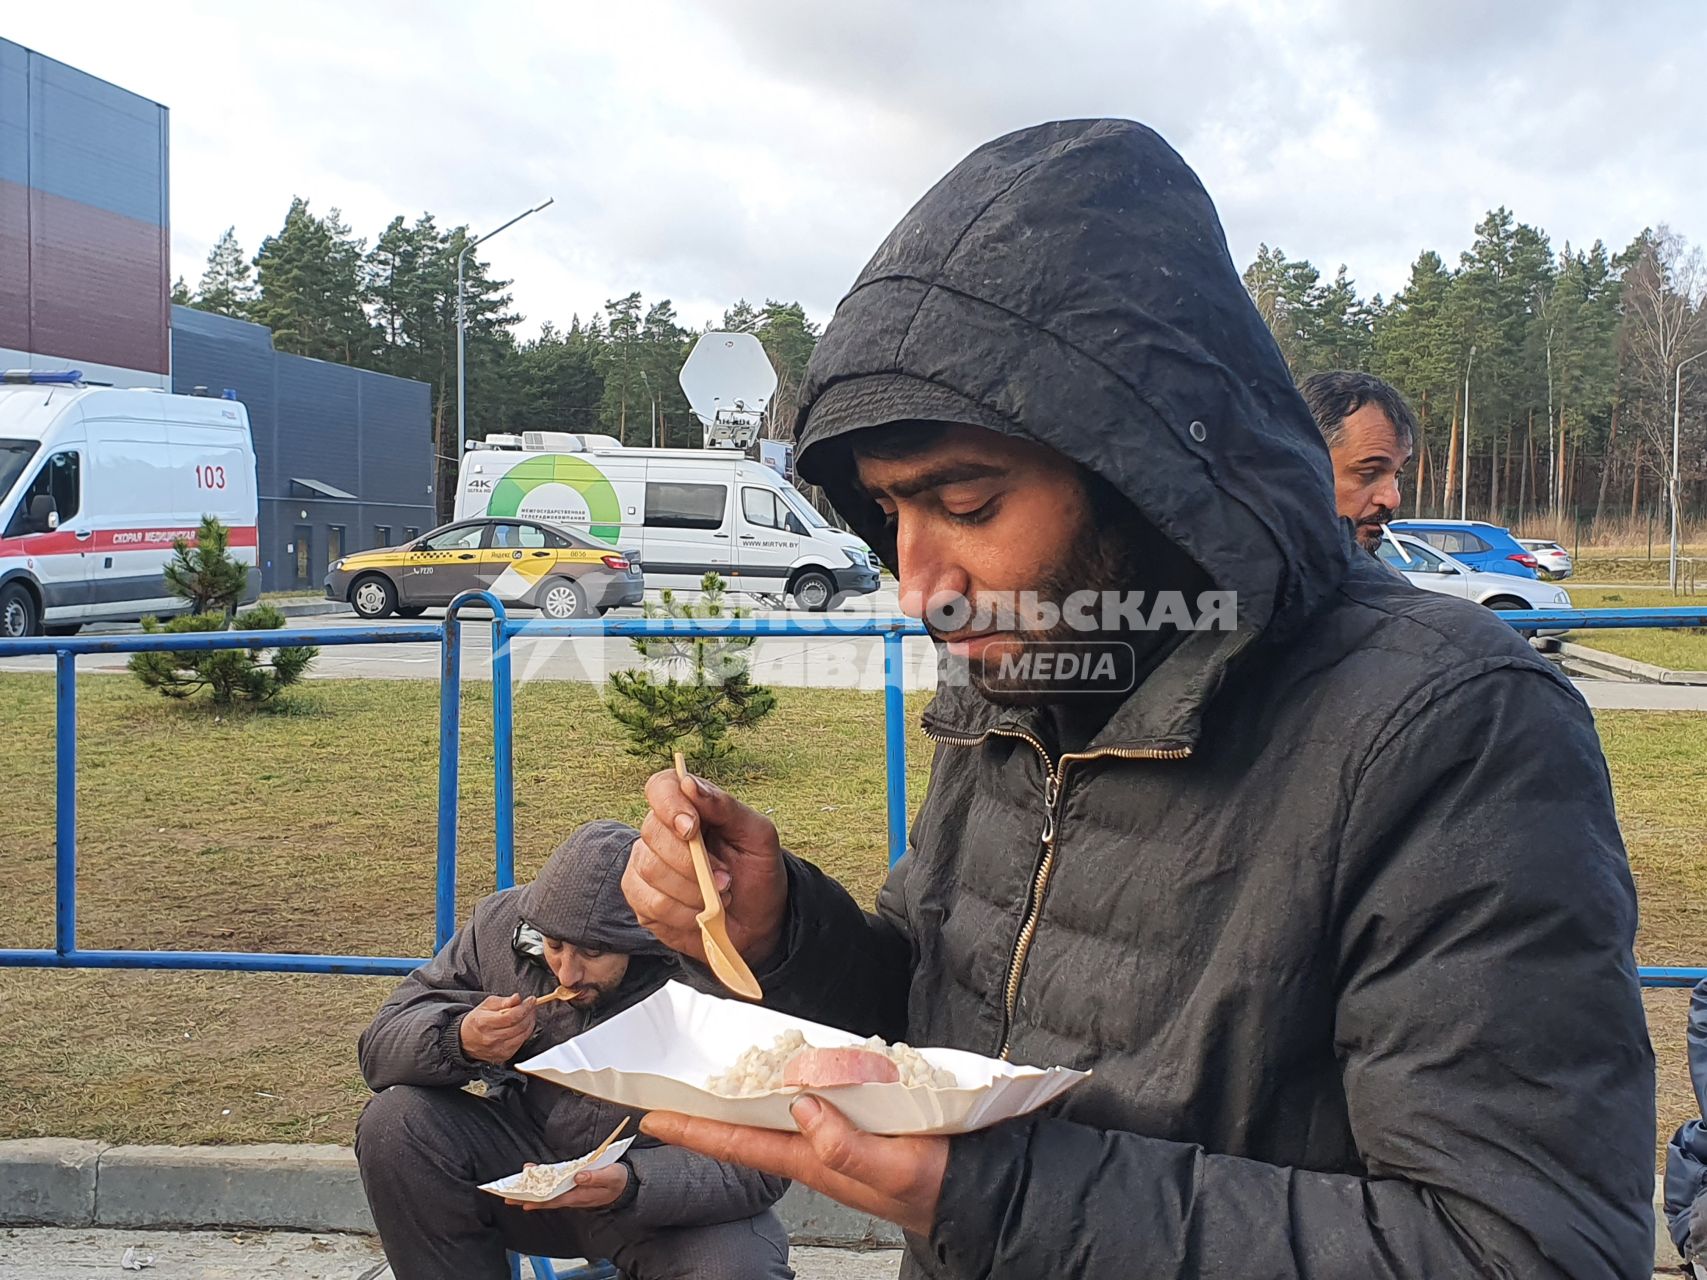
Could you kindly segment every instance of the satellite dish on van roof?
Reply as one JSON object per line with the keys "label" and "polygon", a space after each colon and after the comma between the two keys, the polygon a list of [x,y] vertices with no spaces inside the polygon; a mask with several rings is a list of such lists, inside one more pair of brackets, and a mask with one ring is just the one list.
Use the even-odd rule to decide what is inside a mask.
{"label": "satellite dish on van roof", "polygon": [[757,436],[765,410],[778,385],[777,374],[757,337],[751,333],[712,331],[701,335],[683,366],[678,379],[693,411],[705,427],[707,446],[747,447]]}

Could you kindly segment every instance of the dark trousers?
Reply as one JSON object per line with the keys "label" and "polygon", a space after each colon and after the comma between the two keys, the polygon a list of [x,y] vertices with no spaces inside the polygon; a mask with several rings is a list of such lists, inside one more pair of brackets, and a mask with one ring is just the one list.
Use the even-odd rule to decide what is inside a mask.
{"label": "dark trousers", "polygon": [[786,1233],[774,1212],[708,1226],[643,1229],[616,1213],[570,1210],[525,1211],[477,1188],[481,1184],[520,1170],[525,1162],[546,1163],[575,1155],[548,1150],[540,1132],[517,1104],[453,1089],[394,1086],[374,1096],[362,1114],[357,1129],[356,1152],[366,1195],[396,1280],[507,1280],[506,1249],[540,1256],[608,1258],[632,1280],[792,1280]]}

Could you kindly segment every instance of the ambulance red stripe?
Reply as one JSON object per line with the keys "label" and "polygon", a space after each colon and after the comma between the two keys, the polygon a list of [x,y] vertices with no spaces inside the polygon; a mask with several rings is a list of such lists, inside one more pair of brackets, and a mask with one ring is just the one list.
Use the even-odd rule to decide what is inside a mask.
{"label": "ambulance red stripe", "polygon": [[[185,537],[193,547],[196,542],[197,528],[177,526],[173,527],[146,527],[96,530],[87,538],[81,539],[71,532],[55,532],[0,539],[0,556],[44,556],[76,553],[151,550],[170,552],[174,538]],[[229,546],[234,549],[258,547],[258,528],[254,526],[232,526],[230,530]]]}

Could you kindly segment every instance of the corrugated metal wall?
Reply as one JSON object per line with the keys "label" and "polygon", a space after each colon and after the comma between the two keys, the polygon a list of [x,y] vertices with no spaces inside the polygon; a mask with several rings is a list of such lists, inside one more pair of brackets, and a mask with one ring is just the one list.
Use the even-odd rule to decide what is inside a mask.
{"label": "corrugated metal wall", "polygon": [[39,367],[83,366],[92,378],[142,385],[164,385],[170,369],[169,317],[168,115],[163,106],[11,42],[0,39],[0,348],[44,358]]}
{"label": "corrugated metal wall", "polygon": [[[380,544],[381,529],[389,543],[402,541],[408,528],[424,531],[434,526],[429,384],[274,351],[268,328],[184,307],[172,307],[173,391],[187,394],[202,386],[214,397],[231,388],[248,409],[256,451],[260,502],[260,554],[264,590],[319,589],[339,529],[345,554]],[[351,499],[314,497],[299,482],[308,481],[353,495]],[[299,580],[297,543],[306,542],[306,580]]]}

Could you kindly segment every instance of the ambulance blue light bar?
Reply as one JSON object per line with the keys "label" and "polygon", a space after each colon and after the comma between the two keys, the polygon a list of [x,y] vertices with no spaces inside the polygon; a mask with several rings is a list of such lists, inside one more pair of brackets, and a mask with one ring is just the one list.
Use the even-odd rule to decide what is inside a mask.
{"label": "ambulance blue light bar", "polygon": [[83,383],[83,373],[79,370],[53,371],[40,371],[39,370],[7,370],[0,374],[0,382],[11,385],[75,385]]}

